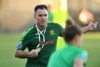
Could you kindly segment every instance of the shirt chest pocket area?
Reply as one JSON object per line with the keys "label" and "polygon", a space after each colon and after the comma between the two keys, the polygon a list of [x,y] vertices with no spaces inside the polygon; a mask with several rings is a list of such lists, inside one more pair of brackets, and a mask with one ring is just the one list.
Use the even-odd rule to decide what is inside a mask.
{"label": "shirt chest pocket area", "polygon": [[32,48],[36,48],[39,42],[38,36],[36,36],[32,38],[30,44],[31,49]]}
{"label": "shirt chest pocket area", "polygon": [[59,31],[53,30],[49,30],[49,31],[45,33],[45,36],[46,40],[52,40],[57,39],[58,35],[59,35],[58,32]]}

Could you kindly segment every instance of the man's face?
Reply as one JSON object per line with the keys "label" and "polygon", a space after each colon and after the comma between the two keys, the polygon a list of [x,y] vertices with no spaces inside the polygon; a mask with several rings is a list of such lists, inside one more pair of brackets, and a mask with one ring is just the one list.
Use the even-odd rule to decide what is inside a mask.
{"label": "man's face", "polygon": [[37,24],[41,26],[45,26],[47,24],[48,16],[48,11],[45,9],[38,9],[35,13],[34,17],[35,17]]}

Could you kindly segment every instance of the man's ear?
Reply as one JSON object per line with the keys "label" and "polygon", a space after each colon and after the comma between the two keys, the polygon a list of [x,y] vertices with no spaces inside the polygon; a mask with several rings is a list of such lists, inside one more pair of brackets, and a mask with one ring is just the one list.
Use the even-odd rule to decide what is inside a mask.
{"label": "man's ear", "polygon": [[33,15],[35,19],[36,17],[35,13],[34,15]]}
{"label": "man's ear", "polygon": [[76,34],[74,37],[74,41],[78,42],[76,41],[78,41],[78,36]]}

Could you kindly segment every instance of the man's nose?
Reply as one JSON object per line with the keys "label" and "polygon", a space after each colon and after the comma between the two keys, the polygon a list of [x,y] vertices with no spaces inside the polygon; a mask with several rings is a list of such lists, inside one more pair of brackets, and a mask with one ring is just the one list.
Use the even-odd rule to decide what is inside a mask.
{"label": "man's nose", "polygon": [[42,16],[42,19],[45,19],[45,16]]}

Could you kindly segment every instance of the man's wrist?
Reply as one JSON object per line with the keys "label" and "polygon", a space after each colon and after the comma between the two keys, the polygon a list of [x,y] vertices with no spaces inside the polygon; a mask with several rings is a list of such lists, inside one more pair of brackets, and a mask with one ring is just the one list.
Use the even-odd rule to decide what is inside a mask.
{"label": "man's wrist", "polygon": [[90,26],[88,26],[86,27],[87,31],[90,31]]}
{"label": "man's wrist", "polygon": [[29,58],[30,57],[29,52],[24,52],[24,56],[27,58]]}

